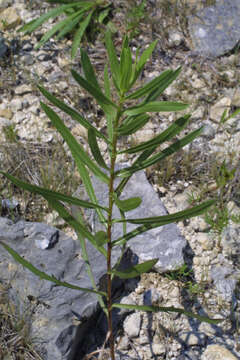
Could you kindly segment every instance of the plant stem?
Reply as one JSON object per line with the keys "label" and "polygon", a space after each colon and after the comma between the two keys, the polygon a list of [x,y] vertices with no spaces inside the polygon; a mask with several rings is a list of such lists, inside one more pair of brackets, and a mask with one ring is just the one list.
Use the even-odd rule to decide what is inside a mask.
{"label": "plant stem", "polygon": [[112,245],[112,214],[114,201],[114,197],[113,195],[114,191],[115,165],[117,153],[117,136],[118,138],[117,129],[118,125],[121,114],[122,106],[122,102],[120,99],[118,110],[116,115],[116,119],[114,119],[113,138],[112,144],[111,161],[110,173],[109,192],[109,210],[108,221],[107,234],[108,238],[107,247],[107,299],[108,321],[109,343],[111,360],[115,360],[114,342],[112,322],[112,277],[111,273],[112,267],[111,263]]}

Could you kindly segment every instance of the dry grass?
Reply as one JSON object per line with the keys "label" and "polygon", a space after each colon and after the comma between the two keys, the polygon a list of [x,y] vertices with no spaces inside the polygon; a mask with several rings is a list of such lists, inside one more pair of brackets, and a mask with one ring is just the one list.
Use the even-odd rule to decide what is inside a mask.
{"label": "dry grass", "polygon": [[4,284],[0,283],[0,351],[0,360],[42,360],[42,358],[34,348],[33,340],[30,337],[30,325],[31,327],[30,319],[31,311],[27,310],[24,314],[24,316],[20,314],[18,310],[14,304],[9,300],[8,293],[8,286]]}

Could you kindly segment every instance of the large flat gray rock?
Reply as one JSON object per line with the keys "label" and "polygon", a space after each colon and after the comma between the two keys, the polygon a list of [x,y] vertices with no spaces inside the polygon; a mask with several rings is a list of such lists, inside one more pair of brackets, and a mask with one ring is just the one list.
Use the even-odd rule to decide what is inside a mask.
{"label": "large flat gray rock", "polygon": [[240,16],[240,0],[216,0],[215,5],[207,7],[199,11],[188,19],[189,27],[189,32],[192,40],[193,50],[202,55],[208,57],[217,57],[231,50],[236,46],[240,39],[240,24],[239,20]]}
{"label": "large flat gray rock", "polygon": [[[186,240],[182,237],[176,224],[169,224],[159,228],[153,229],[139,235],[132,239],[127,243],[133,253],[137,255],[139,263],[154,258],[159,258],[158,262],[155,266],[155,270],[159,272],[164,272],[177,269],[184,263],[183,254],[183,250],[186,245]],[[141,205],[137,208],[126,213],[128,218],[140,218],[165,215],[167,214],[166,209],[146,177],[144,171],[139,171],[133,175],[127,184],[120,198],[125,199],[132,197],[140,197],[142,201]],[[101,205],[108,206],[108,186],[94,177],[92,180],[96,195]],[[105,228],[99,223],[98,218],[95,212],[91,210],[87,212],[90,224],[96,232]],[[115,240],[122,236],[122,225],[118,223],[113,226],[113,239]],[[79,187],[75,195],[82,199],[88,199],[83,187]],[[113,214],[113,218],[120,218],[119,210],[114,205]],[[127,223],[127,232],[131,231],[140,225],[134,225]],[[73,206],[73,212],[78,211],[77,207]]]}
{"label": "large flat gray rock", "polygon": [[[11,286],[9,293],[11,299],[19,308],[22,313],[30,306],[34,306],[34,311],[31,318],[31,335],[34,339],[35,345],[40,349],[44,360],[72,360],[76,349],[80,352],[79,343],[84,343],[89,333],[95,332],[96,316],[98,304],[96,295],[58,286],[51,282],[40,279],[13,259],[4,249],[0,246],[0,281],[10,282]],[[6,243],[37,268],[59,279],[81,287],[92,288],[86,272],[85,264],[81,256],[80,244],[57,229],[42,223],[33,223],[22,221],[15,223],[8,219],[0,217],[0,239]],[[125,268],[148,259],[159,258],[155,268],[160,272],[176,269],[183,264],[183,249],[187,243],[174,223],[139,235],[128,243],[130,248],[123,259],[121,266]],[[166,210],[152,187],[147,180],[145,174],[141,171],[134,175],[127,185],[122,197],[140,196],[143,200],[140,207],[128,213],[128,217],[140,217],[157,216],[166,214]],[[105,286],[106,270],[106,259],[93,248],[91,244],[87,242],[90,263],[92,267],[97,286],[101,289]],[[93,181],[97,196],[104,206],[107,202],[107,187],[93,177]],[[117,280],[113,285],[119,296],[123,294],[124,290],[128,290],[136,283]],[[98,222],[94,211],[86,212],[86,217],[96,232],[100,229],[102,225]],[[113,237],[115,239],[122,235],[122,226],[118,224],[114,226]],[[120,254],[120,248],[114,247],[112,264],[115,264]],[[127,231],[134,229],[136,225],[128,224]],[[118,209],[114,207],[114,217],[119,217]],[[87,196],[80,187],[81,199]],[[101,325],[104,329],[104,320],[100,320]],[[75,207],[72,212],[78,211]]]}

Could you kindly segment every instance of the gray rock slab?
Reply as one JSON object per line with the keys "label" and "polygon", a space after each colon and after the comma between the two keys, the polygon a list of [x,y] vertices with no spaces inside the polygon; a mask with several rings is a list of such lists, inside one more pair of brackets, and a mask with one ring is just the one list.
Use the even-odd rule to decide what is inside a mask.
{"label": "gray rock slab", "polygon": [[228,301],[232,300],[235,289],[237,282],[233,275],[234,271],[233,270],[230,266],[216,265],[218,266],[214,266],[211,270],[211,276],[213,280],[215,286],[218,291],[222,297],[224,299]]}
{"label": "gray rock slab", "polygon": [[[90,330],[89,325],[93,326],[93,317],[97,313],[98,305],[96,294],[80,292],[72,289],[57,286],[52,282],[41,280],[28,270],[18,263],[1,246],[0,257],[0,280],[10,284],[9,296],[22,313],[33,306],[34,310],[31,315],[31,332],[34,342],[41,351],[44,360],[72,360],[76,349],[79,351],[79,344],[83,341]],[[58,279],[81,287],[92,288],[91,284],[86,272],[85,264],[81,256],[80,243],[57,229],[42,223],[33,223],[22,221],[14,222],[7,218],[0,218],[0,239],[10,246],[23,257],[37,268]],[[175,269],[183,264],[183,252],[186,242],[175,224],[170,224],[139,235],[129,242],[130,248],[126,253],[121,264],[123,268],[151,258],[160,258],[155,269],[161,272]],[[122,195],[122,199],[139,195],[143,200],[140,207],[128,213],[129,218],[157,216],[166,214],[166,210],[152,187],[147,180],[145,175],[142,171],[133,175]],[[87,246],[89,258],[98,288],[104,289],[106,274],[106,259],[94,249],[88,241]],[[107,187],[95,178],[93,178],[96,194],[101,204],[106,205],[107,199]],[[122,296],[124,291],[130,291],[137,283],[116,280],[114,287],[117,296]],[[102,228],[94,211],[87,211],[86,216],[95,232]],[[116,239],[123,234],[121,224],[115,224],[113,231],[113,238]],[[115,264],[120,254],[120,248],[114,247],[112,264]],[[134,229],[136,225],[128,224],[126,228],[128,232]],[[114,207],[114,217],[119,217],[118,209]],[[80,188],[81,198],[87,197]],[[75,208],[73,212],[79,210]]]}
{"label": "gray rock slab", "polygon": [[[183,250],[186,245],[186,240],[182,237],[176,224],[170,224],[154,229],[153,229],[138,235],[129,241],[128,245],[133,253],[138,257],[138,261],[141,262],[158,257],[159,260],[155,266],[155,270],[159,272],[164,272],[177,269],[182,266],[184,262],[183,255]],[[159,198],[157,194],[146,178],[144,171],[139,171],[133,175],[127,184],[120,198],[125,199],[132,197],[140,197],[142,201],[141,205],[137,208],[126,213],[127,218],[142,218],[156,216],[167,215],[166,209]],[[106,206],[108,201],[108,186],[93,176],[92,181],[95,192],[100,204]],[[87,220],[95,231],[103,230],[103,226],[99,223],[97,215],[93,210],[87,211]],[[113,239],[115,240],[122,236],[122,224],[115,224],[113,228]],[[82,199],[88,199],[83,187],[79,187],[75,195]],[[113,218],[120,218],[119,210],[114,205],[113,214]],[[137,225],[127,223],[127,232],[134,230]],[[73,206],[73,214],[78,211],[77,207]]]}
{"label": "gray rock slab", "polygon": [[215,5],[207,7],[199,11],[188,19],[189,31],[192,41],[193,50],[202,55],[208,57],[218,57],[233,49],[238,43],[240,39],[240,24],[239,20],[240,14],[240,0],[216,0]]}
{"label": "gray rock slab", "polygon": [[[9,295],[13,302],[18,305],[21,312],[26,314],[27,310],[34,303],[34,311],[31,317],[31,335],[34,339],[34,343],[41,351],[44,359],[52,360],[69,359],[76,340],[75,336],[79,326],[73,323],[77,313],[79,319],[93,314],[97,307],[97,298],[95,294],[81,292],[67,288],[57,286],[52,282],[41,280],[28,270],[17,263],[1,246],[0,257],[0,280],[11,284]],[[15,224],[7,218],[0,218],[0,239],[10,246],[38,269],[61,280],[83,287],[92,288],[85,270],[85,265],[82,259],[79,243],[68,237],[63,233],[45,224],[29,223],[21,221]],[[98,286],[107,269],[102,257],[90,244],[90,259]],[[37,247],[36,240],[43,239],[49,236],[49,241],[54,233],[58,232],[58,241],[49,249]]]}

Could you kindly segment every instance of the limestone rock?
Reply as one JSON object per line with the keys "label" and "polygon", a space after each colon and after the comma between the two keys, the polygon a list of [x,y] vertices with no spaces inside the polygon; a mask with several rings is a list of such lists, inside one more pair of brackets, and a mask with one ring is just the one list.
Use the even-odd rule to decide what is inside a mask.
{"label": "limestone rock", "polygon": [[211,119],[217,121],[215,122],[219,122],[223,113],[226,108],[227,112],[227,116],[228,115],[231,103],[231,99],[227,97],[224,97],[218,101],[215,105],[211,107],[210,113],[210,117]]}
{"label": "limestone rock", "polygon": [[[154,258],[160,259],[154,267],[156,271],[161,272],[177,269],[182,266],[184,262],[183,255],[183,250],[186,245],[186,241],[181,235],[179,230],[175,224],[170,224],[150,230],[137,236],[129,241],[128,245],[133,253],[137,256],[139,263]],[[127,184],[122,194],[121,199],[126,199],[132,197],[140,197],[143,201],[138,208],[128,212],[127,215],[130,218],[141,218],[155,216],[166,215],[167,213],[165,208],[152,187],[147,180],[144,171],[139,171],[133,175]],[[108,189],[106,184],[104,184],[93,176],[92,181],[95,192],[100,204],[106,207],[107,203],[107,193]],[[86,212],[88,221],[96,231],[103,229],[94,211],[90,210]],[[118,239],[122,234],[122,224],[114,224],[113,231],[113,238]],[[80,186],[78,190],[74,195],[83,199],[88,199],[84,188]],[[114,205],[113,214],[113,218],[120,218],[119,210]],[[136,228],[136,225],[127,223],[127,232],[130,232]],[[74,214],[78,211],[77,207],[71,206]]]}
{"label": "limestone rock", "polygon": [[222,55],[235,47],[240,39],[240,26],[239,22],[240,10],[240,4],[239,0],[216,0],[215,5],[206,7],[189,17],[189,31],[192,41],[193,50],[202,55],[216,57]]}
{"label": "limestone rock", "polygon": [[138,312],[137,312],[130,315],[125,319],[124,324],[124,329],[128,336],[131,338],[137,337],[139,335],[141,324],[141,314]]}
{"label": "limestone rock", "polygon": [[237,360],[237,356],[236,358],[229,350],[222,346],[217,344],[215,345],[208,345],[201,357],[201,360]]}
{"label": "limestone rock", "polygon": [[214,266],[211,270],[211,276],[213,280],[214,284],[224,300],[231,300],[234,292],[237,281],[232,275],[233,275],[233,270],[230,266],[216,265],[218,266]]}
{"label": "limestone rock", "polygon": [[21,23],[21,19],[17,13],[14,7],[9,7],[5,9],[0,13],[0,30],[4,30],[14,28]]}

